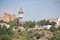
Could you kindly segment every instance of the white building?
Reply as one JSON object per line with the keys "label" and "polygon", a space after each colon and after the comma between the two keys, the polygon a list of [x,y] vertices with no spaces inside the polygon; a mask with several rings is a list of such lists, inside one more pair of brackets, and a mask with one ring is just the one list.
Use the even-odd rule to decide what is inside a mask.
{"label": "white building", "polygon": [[40,26],[36,25],[34,29],[51,29],[49,28],[53,26],[51,25],[46,25]]}

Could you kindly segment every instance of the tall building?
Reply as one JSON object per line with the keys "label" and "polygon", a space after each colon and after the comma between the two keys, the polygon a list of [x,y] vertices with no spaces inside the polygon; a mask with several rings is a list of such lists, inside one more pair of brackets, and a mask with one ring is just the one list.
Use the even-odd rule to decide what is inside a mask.
{"label": "tall building", "polygon": [[18,14],[19,14],[19,23],[22,24],[23,14],[23,9],[21,7]]}

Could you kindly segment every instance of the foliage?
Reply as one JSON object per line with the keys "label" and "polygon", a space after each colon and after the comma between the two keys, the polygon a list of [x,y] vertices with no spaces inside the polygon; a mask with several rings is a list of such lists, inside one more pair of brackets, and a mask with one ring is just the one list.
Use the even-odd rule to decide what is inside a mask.
{"label": "foliage", "polygon": [[48,25],[55,25],[57,23],[53,21],[51,22],[48,21],[50,20],[40,20],[42,21],[38,21],[37,23],[39,26]]}
{"label": "foliage", "polygon": [[49,23],[51,24],[49,25],[55,25],[57,23],[53,21]]}
{"label": "foliage", "polygon": [[38,33],[35,34],[36,38],[37,39],[38,39],[44,36],[46,34],[42,33],[40,34]]}
{"label": "foliage", "polygon": [[12,21],[10,21],[9,23],[11,30],[15,25],[16,24]]}
{"label": "foliage", "polygon": [[39,26],[48,25],[50,24],[49,20],[40,20],[42,21],[38,21],[37,23]]}
{"label": "foliage", "polygon": [[48,40],[60,40],[60,31],[55,31],[53,37],[52,37]]}
{"label": "foliage", "polygon": [[12,29],[11,31],[9,27],[7,30],[6,26],[3,26],[3,28],[0,28],[0,40],[10,40],[13,34]]}
{"label": "foliage", "polygon": [[35,27],[35,21],[31,22],[33,21],[27,21],[25,22],[24,23],[24,27],[27,28],[31,28]]}
{"label": "foliage", "polygon": [[56,29],[53,25],[49,30],[52,32],[53,32],[57,31],[57,27]]}
{"label": "foliage", "polygon": [[[21,40],[25,40],[26,39],[27,40],[33,40],[33,39],[35,36],[37,40],[38,39],[44,36],[44,33],[40,33],[42,34],[36,32],[36,31],[32,29],[31,31],[31,28],[34,28],[36,24],[36,22],[34,21],[28,21],[24,22],[23,26],[27,29],[25,31],[17,30],[19,31],[19,35],[17,36],[21,37]],[[18,18],[13,21],[10,21],[9,23],[10,27],[7,29],[5,25],[3,28],[0,28],[0,40],[12,40],[13,32],[12,30],[15,26],[16,30],[18,26],[22,24],[19,24],[19,22]],[[49,22],[49,20],[45,21],[47,20],[40,20],[42,21],[38,21],[37,24],[38,25],[42,25],[40,26],[47,25],[53,25],[49,30],[54,33],[56,33],[54,35],[56,36],[54,36],[48,40],[53,40],[51,39],[55,40],[56,37],[56,40],[59,40],[59,36],[60,38],[59,32],[55,32],[58,30],[53,26],[57,23],[53,22]],[[57,29],[60,30],[60,28]],[[18,34],[17,32],[16,36]],[[15,31],[14,33],[16,33]],[[1,20],[1,22],[2,22],[2,21]],[[57,35],[58,35],[58,36],[57,37]],[[25,39],[24,39],[24,38],[25,38]]]}
{"label": "foliage", "polygon": [[15,18],[13,22],[16,24],[13,25],[18,26],[19,24],[19,19],[17,17],[16,20]]}
{"label": "foliage", "polygon": [[59,25],[57,29],[60,30],[60,26]]}
{"label": "foliage", "polygon": [[12,40],[11,37],[6,34],[2,35],[0,35],[0,40]]}
{"label": "foliage", "polygon": [[37,24],[43,26],[44,25],[46,21],[44,20],[40,20],[42,21],[38,21]]}
{"label": "foliage", "polygon": [[19,21],[17,17],[16,19],[13,20],[15,21],[10,21],[9,24],[11,29],[15,27],[16,29],[18,25],[19,27]]}
{"label": "foliage", "polygon": [[32,30],[28,30],[20,32],[20,36],[25,37],[26,37],[26,40],[33,40],[33,39],[35,32]]}
{"label": "foliage", "polygon": [[33,30],[28,30],[20,32],[20,36],[25,37],[26,37],[26,40],[32,40],[35,39],[33,38],[38,39],[44,36],[46,34],[42,33],[41,34],[32,29]]}

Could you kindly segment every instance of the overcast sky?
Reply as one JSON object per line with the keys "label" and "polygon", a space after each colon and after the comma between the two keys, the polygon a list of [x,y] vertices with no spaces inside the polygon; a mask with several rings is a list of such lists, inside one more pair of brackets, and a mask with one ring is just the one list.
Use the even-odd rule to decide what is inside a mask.
{"label": "overcast sky", "polygon": [[0,0],[0,16],[2,16],[5,11],[6,11],[11,14],[16,14],[17,18],[18,16],[18,12],[21,7],[23,8],[24,14],[23,20],[25,21],[28,20],[37,20],[35,21],[43,19],[55,18],[60,17],[60,0]]}

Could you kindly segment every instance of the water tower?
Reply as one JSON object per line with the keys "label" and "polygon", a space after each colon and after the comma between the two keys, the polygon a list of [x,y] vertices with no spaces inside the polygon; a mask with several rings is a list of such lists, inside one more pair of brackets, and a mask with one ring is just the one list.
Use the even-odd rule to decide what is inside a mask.
{"label": "water tower", "polygon": [[21,7],[18,14],[19,14],[19,24],[24,24],[22,23],[23,15],[23,9]]}

